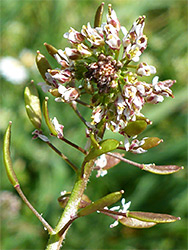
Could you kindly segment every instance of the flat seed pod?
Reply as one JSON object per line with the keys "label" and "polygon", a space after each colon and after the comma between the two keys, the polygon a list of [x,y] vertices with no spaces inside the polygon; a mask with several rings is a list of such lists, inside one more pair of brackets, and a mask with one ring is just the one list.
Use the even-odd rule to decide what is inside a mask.
{"label": "flat seed pod", "polygon": [[44,44],[49,54],[50,54],[53,58],[55,54],[58,54],[58,50],[56,48],[49,44],[45,43]]}
{"label": "flat seed pod", "polygon": [[39,71],[44,80],[46,80],[45,72],[46,73],[47,73],[49,68],[50,70],[51,68],[51,67],[48,61],[44,55],[42,55],[38,50],[37,52],[36,59],[36,63]]}
{"label": "flat seed pod", "polygon": [[24,93],[25,105],[26,110],[29,118],[33,125],[38,129],[40,129],[41,125],[42,118],[41,113],[40,102],[37,89],[36,88],[33,82],[33,80],[25,89]]}
{"label": "flat seed pod", "polygon": [[174,173],[179,171],[180,170],[184,168],[182,167],[181,167],[174,165],[165,165],[157,166],[154,164],[144,164],[142,170],[143,170],[156,174],[165,175]]}
{"label": "flat seed pod", "polygon": [[11,183],[14,187],[18,185],[19,185],[19,183],[15,173],[13,169],[10,153],[10,147],[11,131],[11,126],[12,122],[9,122],[9,124],[7,128],[4,136],[3,153],[4,162],[7,174],[8,177]]}
{"label": "flat seed pod", "polygon": [[177,217],[171,215],[165,214],[154,213],[146,212],[128,212],[127,216],[133,218],[143,221],[149,222],[162,223],[169,223],[174,222],[178,220],[181,220],[179,219],[181,218]]}
{"label": "flat seed pod", "polygon": [[124,217],[118,220],[118,221],[125,226],[132,228],[141,228],[139,229],[145,228],[149,228],[154,226],[158,223],[153,222],[149,222],[143,221],[133,218],[128,217]]}
{"label": "flat seed pod", "polygon": [[134,136],[139,134],[146,129],[147,125],[146,121],[142,120],[136,120],[138,121],[133,121],[128,123],[126,127],[124,128],[124,132],[129,136]]}
{"label": "flat seed pod", "polygon": [[79,217],[87,215],[97,211],[107,206],[109,206],[115,203],[119,200],[121,199],[122,195],[125,192],[123,191],[118,191],[120,192],[115,192],[108,195],[94,202],[93,202],[89,205],[80,211],[79,210],[78,215]]}
{"label": "flat seed pod", "polygon": [[151,148],[155,147],[161,143],[162,141],[163,143],[163,140],[157,137],[147,137],[149,138],[145,139],[145,143],[140,147],[143,148],[145,150],[147,150]]}
{"label": "flat seed pod", "polygon": [[94,24],[94,27],[100,27],[101,25],[102,17],[104,6],[104,2],[102,2],[100,6],[98,8],[96,12]]}
{"label": "flat seed pod", "polygon": [[46,123],[51,133],[55,136],[59,135],[58,134],[56,130],[55,129],[54,125],[52,123],[50,117],[49,119],[48,105],[47,107],[48,103],[47,105],[48,99],[48,98],[47,96],[43,102],[42,109],[43,109],[43,113],[45,120]]}

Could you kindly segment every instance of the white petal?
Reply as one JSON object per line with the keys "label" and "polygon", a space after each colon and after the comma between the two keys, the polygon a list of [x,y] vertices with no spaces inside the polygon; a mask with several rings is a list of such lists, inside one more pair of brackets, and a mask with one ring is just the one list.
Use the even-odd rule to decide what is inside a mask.
{"label": "white petal", "polygon": [[127,136],[125,134],[124,147],[125,145],[125,150],[128,151],[130,146],[130,144]]}
{"label": "white petal", "polygon": [[155,85],[158,83],[159,77],[157,76],[155,76],[152,81],[152,84]]}

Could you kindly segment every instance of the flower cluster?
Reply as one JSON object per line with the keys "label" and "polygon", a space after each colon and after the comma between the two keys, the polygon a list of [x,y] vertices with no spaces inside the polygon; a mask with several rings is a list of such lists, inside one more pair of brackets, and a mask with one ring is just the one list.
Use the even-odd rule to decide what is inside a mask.
{"label": "flower cluster", "polygon": [[[129,32],[121,25],[114,10],[113,10],[109,4],[107,17],[105,23],[98,22],[93,28],[90,23],[83,26],[80,32],[72,28],[63,36],[70,42],[71,47],[66,47],[64,51],[56,49],[50,45],[45,44],[49,52],[57,61],[60,65],[60,69],[53,69],[49,68],[45,74],[46,83],[41,83],[43,91],[49,91],[55,96],[57,101],[70,103],[81,100],[83,94],[87,94],[91,97],[89,105],[92,109],[91,121],[90,126],[94,128],[95,132],[102,126],[113,131],[122,134],[125,138],[138,135],[150,122],[141,112],[145,103],[151,103],[156,104],[163,101],[165,97],[173,97],[171,87],[175,81],[172,80],[160,81],[156,75],[151,83],[142,82],[142,76],[149,76],[156,73],[156,68],[143,62],[136,65],[147,46],[147,38],[144,34],[145,16],[140,16],[133,24]],[[142,153],[146,150],[134,150],[133,146],[129,151]],[[120,32],[123,32],[123,39],[120,39]],[[137,129],[143,124],[143,129]]]}

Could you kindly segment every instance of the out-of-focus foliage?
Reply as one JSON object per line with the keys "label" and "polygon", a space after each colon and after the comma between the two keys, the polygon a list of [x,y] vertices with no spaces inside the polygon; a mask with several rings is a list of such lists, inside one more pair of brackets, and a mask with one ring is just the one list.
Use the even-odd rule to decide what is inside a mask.
{"label": "out-of-focus foliage", "polygon": [[[187,233],[187,208],[186,143],[186,128],[185,130],[187,87],[186,89],[187,72],[185,66],[187,62],[187,35],[186,31],[187,17],[187,0],[163,0],[158,1],[148,0],[114,0],[105,2],[105,11],[107,11],[107,4],[111,2],[122,25],[129,29],[136,18],[140,15],[146,15],[146,22],[145,33],[148,37],[148,47],[141,60],[156,66],[160,80],[171,79],[176,79],[177,83],[173,87],[175,99],[169,99],[158,105],[148,105],[145,109],[145,115],[154,122],[139,138],[146,136],[156,136],[165,140],[157,147],[142,155],[127,154],[126,156],[135,161],[148,163],[185,165],[185,170],[169,176],[160,176],[141,171],[135,167],[122,163],[110,170],[107,176],[96,179],[94,173],[86,191],[91,200],[96,200],[110,192],[125,189],[125,195],[126,201],[132,200],[131,210],[169,213],[175,216],[181,216],[182,220],[173,224],[159,225],[153,228],[136,230],[127,228],[120,225],[112,229],[108,228],[112,219],[101,214],[93,214],[80,219],[73,224],[67,236],[64,249],[161,249],[165,250],[174,249],[187,249],[186,239]],[[1,77],[1,102],[0,131],[2,137],[9,120],[13,120],[12,129],[12,145],[11,145],[14,168],[25,194],[38,211],[42,213],[52,226],[56,224],[62,209],[56,200],[62,190],[70,191],[74,180],[74,172],[44,144],[40,140],[33,141],[31,133],[34,129],[28,119],[25,111],[23,93],[27,80],[19,84],[12,84],[9,78]],[[89,21],[94,21],[94,11],[102,1],[94,0],[78,1],[74,0],[48,1],[43,0],[39,1],[1,0],[1,58],[8,56],[15,57],[25,68],[27,75],[24,79],[33,79],[35,83],[43,81],[34,64],[34,55],[38,49],[47,56],[51,64],[55,66],[53,60],[47,53],[42,43],[46,42],[62,49],[69,44],[61,37],[71,26],[78,30]],[[47,240],[47,234],[40,223],[24,204],[17,206],[17,196],[9,182],[1,161],[1,187],[4,191],[0,193],[2,228],[1,234],[2,244],[2,249],[43,249]],[[67,105],[60,103],[55,103],[51,95],[48,103],[50,115],[57,116],[60,123],[65,126],[64,130],[66,137],[84,147],[86,141],[84,137],[85,129]],[[54,144],[68,156],[74,156],[73,162],[79,165],[84,157],[78,152],[66,145],[58,142],[52,137]],[[11,78],[17,78],[17,73],[6,65]],[[15,208],[11,214],[7,212],[15,203]],[[44,99],[44,94],[39,90],[41,99]],[[47,128],[42,126],[48,134]],[[7,191],[11,192],[7,197]]]}

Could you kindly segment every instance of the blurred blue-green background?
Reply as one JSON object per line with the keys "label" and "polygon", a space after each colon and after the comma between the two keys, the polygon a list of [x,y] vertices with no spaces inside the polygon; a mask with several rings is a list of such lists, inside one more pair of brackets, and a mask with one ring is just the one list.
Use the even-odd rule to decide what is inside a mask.
{"label": "blurred blue-green background", "polygon": [[[145,249],[159,249],[163,250],[176,249],[182,250],[187,249],[187,204],[188,200],[186,158],[187,154],[186,139],[186,109],[187,89],[186,85],[187,77],[187,18],[188,2],[183,0],[114,0],[105,2],[105,14],[107,10],[107,4],[112,3],[122,25],[128,29],[139,15],[147,15],[145,33],[148,38],[148,47],[140,60],[156,66],[160,80],[171,79],[176,79],[177,83],[173,85],[174,99],[168,98],[163,103],[156,105],[148,105],[144,109],[144,113],[153,123],[139,138],[146,136],[156,136],[164,139],[163,143],[145,154],[139,155],[126,154],[126,157],[141,163],[171,164],[184,165],[185,169],[175,174],[167,176],[154,175],[140,170],[135,167],[122,163],[110,170],[106,177],[96,178],[94,172],[86,192],[91,199],[95,200],[111,192],[124,189],[126,201],[132,200],[131,211],[142,211],[168,213],[182,218],[182,220],[171,224],[158,225],[150,229],[134,230],[119,225],[113,229],[108,228],[114,220],[101,214],[93,214],[74,222],[67,235],[64,249],[122,249],[126,250]],[[58,204],[57,199],[63,190],[70,191],[75,177],[73,171],[57,156],[39,140],[32,140],[31,134],[34,129],[27,117],[24,106],[23,92],[28,80],[33,79],[35,83],[43,81],[36,69],[34,58],[37,49],[46,56],[54,67],[58,66],[47,53],[42,43],[46,42],[63,49],[69,44],[63,37],[64,33],[68,31],[70,26],[78,30],[89,21],[93,22],[96,8],[100,5],[101,1],[95,0],[39,0],[1,0],[1,89],[0,132],[2,137],[9,120],[13,120],[11,150],[14,168],[17,174],[24,192],[30,201],[52,226],[55,226],[62,211]],[[2,161],[1,162],[1,191],[0,196],[1,208],[1,250],[44,249],[48,237],[41,224],[20,200],[7,178]],[[86,130],[67,105],[55,102],[50,95],[49,105],[50,117],[56,116],[65,127],[64,130],[66,137],[84,147],[86,141],[84,135]],[[52,138],[52,142],[78,166],[84,157],[78,152],[66,145]],[[39,90],[41,99],[45,98],[44,94]],[[48,133],[47,128],[43,124],[43,129]]]}

